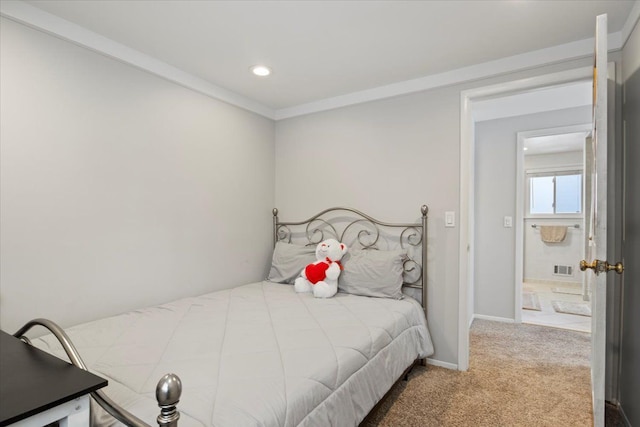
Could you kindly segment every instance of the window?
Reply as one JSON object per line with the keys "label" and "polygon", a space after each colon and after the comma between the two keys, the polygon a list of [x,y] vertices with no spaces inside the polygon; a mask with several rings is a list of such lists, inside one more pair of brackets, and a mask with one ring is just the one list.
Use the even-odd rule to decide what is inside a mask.
{"label": "window", "polygon": [[532,173],[527,175],[528,187],[529,215],[582,214],[582,171],[564,171],[560,172]]}

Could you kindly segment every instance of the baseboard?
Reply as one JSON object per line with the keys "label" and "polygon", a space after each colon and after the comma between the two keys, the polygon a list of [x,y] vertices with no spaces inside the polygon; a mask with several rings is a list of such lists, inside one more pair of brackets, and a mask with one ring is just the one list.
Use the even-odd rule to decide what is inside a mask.
{"label": "baseboard", "polygon": [[626,427],[631,427],[631,424],[623,409],[622,405],[618,404],[617,407],[624,423]]}
{"label": "baseboard", "polygon": [[427,360],[427,364],[453,370],[458,370],[458,365],[447,362],[439,361],[441,360],[432,359],[428,358]]}
{"label": "baseboard", "polygon": [[619,427],[632,427],[630,422],[623,409],[621,403],[616,399],[611,400],[605,400],[605,425],[609,425]]}
{"label": "baseboard", "polygon": [[484,320],[494,321],[506,323],[515,323],[515,320],[512,318],[508,318],[493,316],[484,315],[478,314],[474,314],[473,319],[477,319]]}

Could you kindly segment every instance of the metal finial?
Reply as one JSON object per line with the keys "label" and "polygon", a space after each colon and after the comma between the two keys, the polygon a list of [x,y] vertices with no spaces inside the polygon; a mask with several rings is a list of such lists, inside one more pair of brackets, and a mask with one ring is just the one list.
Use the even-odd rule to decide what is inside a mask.
{"label": "metal finial", "polygon": [[156,398],[161,411],[157,419],[158,425],[161,427],[177,427],[177,422],[180,416],[176,406],[181,396],[182,390],[182,386],[180,378],[176,375],[171,373],[163,376],[158,383],[156,389]]}
{"label": "metal finial", "polygon": [[278,215],[278,210],[277,208],[273,208],[272,212],[274,217]]}
{"label": "metal finial", "polygon": [[180,378],[174,374],[170,373],[163,376],[158,383],[156,389],[156,398],[160,406],[174,405],[178,403],[182,392],[182,386]]}
{"label": "metal finial", "polygon": [[422,216],[426,216],[427,215],[429,210],[427,205],[423,205],[422,204],[421,209]]}

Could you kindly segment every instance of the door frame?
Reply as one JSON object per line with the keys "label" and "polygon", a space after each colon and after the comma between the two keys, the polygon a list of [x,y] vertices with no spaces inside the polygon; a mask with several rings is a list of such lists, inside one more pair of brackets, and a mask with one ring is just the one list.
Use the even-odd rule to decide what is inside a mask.
{"label": "door frame", "polygon": [[525,179],[526,171],[524,167],[524,144],[526,139],[534,137],[557,135],[570,133],[591,132],[592,128],[591,123],[573,125],[527,131],[517,132],[516,187],[515,241],[515,282],[514,319],[515,323],[522,323],[522,289],[524,266],[524,237],[525,231],[524,227],[525,205],[524,201],[525,193]]}
{"label": "door frame", "polygon": [[[460,139],[460,207],[459,261],[458,312],[458,370],[465,371],[469,369],[469,330],[474,314],[474,226],[475,220],[474,215],[475,135],[475,122],[473,118],[473,102],[485,99],[504,96],[587,80],[593,78],[593,69],[591,65],[574,69],[462,91],[460,101],[461,108],[460,121],[461,134]],[[514,254],[514,264],[518,255]]]}

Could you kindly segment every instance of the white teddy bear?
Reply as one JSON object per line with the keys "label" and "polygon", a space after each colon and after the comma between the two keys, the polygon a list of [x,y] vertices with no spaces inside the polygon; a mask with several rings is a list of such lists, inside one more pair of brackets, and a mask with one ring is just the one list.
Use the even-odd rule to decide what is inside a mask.
{"label": "white teddy bear", "polygon": [[334,239],[328,239],[319,243],[316,248],[316,257],[317,261],[306,266],[295,281],[295,292],[313,292],[314,297],[323,298],[328,298],[333,296],[337,293],[338,287],[338,278],[342,269],[340,261],[347,251],[346,245]]}

